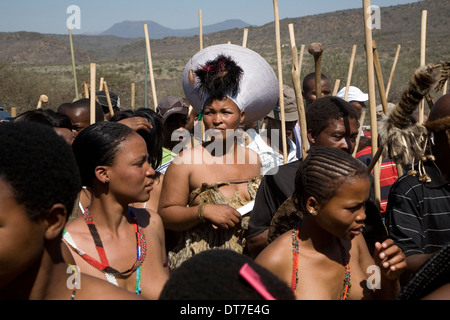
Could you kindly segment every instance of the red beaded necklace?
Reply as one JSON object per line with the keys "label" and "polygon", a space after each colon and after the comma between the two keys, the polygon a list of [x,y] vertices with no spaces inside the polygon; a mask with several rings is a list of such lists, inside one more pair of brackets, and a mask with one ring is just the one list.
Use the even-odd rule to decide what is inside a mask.
{"label": "red beaded necklace", "polygon": [[123,277],[125,277],[132,273],[141,266],[145,258],[147,250],[146,239],[141,227],[137,224],[137,220],[133,212],[129,209],[130,215],[133,221],[132,224],[134,228],[136,234],[137,250],[137,258],[135,262],[132,267],[125,271],[121,272],[110,266],[104,250],[103,244],[100,238],[98,231],[92,218],[89,212],[89,208],[86,208],[84,212],[84,218],[86,222],[90,232],[93,238],[97,251],[100,257],[100,262],[90,256],[86,254],[81,255],[82,258],[92,266],[101,271],[104,272]]}
{"label": "red beaded necklace", "polygon": [[[292,230],[292,241],[293,263],[293,273],[292,275],[291,286],[295,296],[297,287],[299,281],[298,276],[299,247],[300,242],[299,235],[300,227]],[[351,284],[350,283],[350,269],[348,261],[346,257],[345,250],[341,242],[339,241],[340,246],[342,255],[343,263],[346,264],[345,267],[346,272],[345,275],[343,289],[341,293],[340,300],[346,300],[350,291]]]}

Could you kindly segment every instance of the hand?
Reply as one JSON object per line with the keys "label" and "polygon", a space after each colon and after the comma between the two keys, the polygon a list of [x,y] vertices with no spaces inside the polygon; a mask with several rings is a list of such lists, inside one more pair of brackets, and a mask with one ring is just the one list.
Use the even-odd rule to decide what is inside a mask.
{"label": "hand", "polygon": [[386,239],[383,243],[377,242],[375,244],[375,250],[373,256],[375,262],[380,268],[382,275],[390,280],[394,280],[398,279],[405,269],[407,265],[405,256],[400,248],[396,245],[392,239]]}
{"label": "hand", "polygon": [[235,209],[227,205],[219,204],[205,204],[204,211],[203,215],[204,219],[209,221],[215,226],[224,229],[230,229],[235,227],[241,221],[242,217],[239,212]]}
{"label": "hand", "polygon": [[126,125],[135,131],[142,130],[148,131],[153,128],[150,122],[146,119],[142,117],[133,117],[129,118],[126,118],[119,121],[118,122]]}

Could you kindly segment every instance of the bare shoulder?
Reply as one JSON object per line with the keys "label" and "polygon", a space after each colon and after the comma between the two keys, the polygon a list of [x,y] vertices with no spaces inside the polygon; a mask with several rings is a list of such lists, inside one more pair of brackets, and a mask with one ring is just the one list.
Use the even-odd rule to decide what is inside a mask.
{"label": "bare shoulder", "polygon": [[156,229],[163,228],[163,223],[161,218],[159,214],[155,211],[150,209],[144,208],[131,208],[140,226],[145,229]]}
{"label": "bare shoulder", "polygon": [[292,231],[287,231],[271,243],[255,258],[255,262],[265,267],[275,273],[279,275],[279,272],[275,272],[275,270],[281,271],[286,269],[287,266],[291,266],[292,252]]}

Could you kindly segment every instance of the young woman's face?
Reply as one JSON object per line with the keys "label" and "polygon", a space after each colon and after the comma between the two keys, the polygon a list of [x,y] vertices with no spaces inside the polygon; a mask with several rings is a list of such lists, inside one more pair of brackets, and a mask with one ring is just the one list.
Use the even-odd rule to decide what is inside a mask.
{"label": "young woman's face", "polygon": [[39,262],[44,249],[44,238],[45,228],[44,223],[30,220],[26,212],[25,206],[16,202],[12,188],[9,183],[0,178],[0,288],[16,278],[28,270],[34,264]]}
{"label": "young woman's face", "polygon": [[370,185],[370,180],[366,177],[356,177],[345,181],[343,185],[339,187],[337,193],[323,206],[319,206],[317,213],[317,220],[321,227],[337,237],[346,240],[350,240],[361,233],[361,228],[366,217],[365,210],[365,202],[369,199]]}
{"label": "young woman's face", "polygon": [[227,131],[225,130],[229,129],[236,130],[243,121],[245,117],[245,112],[240,110],[236,104],[229,98],[226,98],[220,101],[215,99],[212,103],[206,106],[204,110],[203,119],[205,126],[205,130],[211,130],[213,135],[221,134],[223,138],[226,138]]}
{"label": "young woman's face", "polygon": [[120,145],[120,150],[114,159],[113,164],[108,170],[109,191],[115,194],[118,199],[128,203],[139,202],[144,202],[149,199],[150,193],[153,188],[153,177],[155,172],[148,162],[148,154],[146,144],[143,138],[138,133],[133,133],[126,138]]}

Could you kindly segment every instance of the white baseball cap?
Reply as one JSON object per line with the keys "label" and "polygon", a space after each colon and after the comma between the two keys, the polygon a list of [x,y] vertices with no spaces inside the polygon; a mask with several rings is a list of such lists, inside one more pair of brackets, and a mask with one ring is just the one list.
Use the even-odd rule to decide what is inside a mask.
{"label": "white baseball cap", "polygon": [[[350,85],[347,100],[348,102],[353,101],[364,102],[369,100],[368,94],[362,92],[359,88]],[[339,98],[344,99],[345,97],[346,87],[344,87],[335,95]]]}

